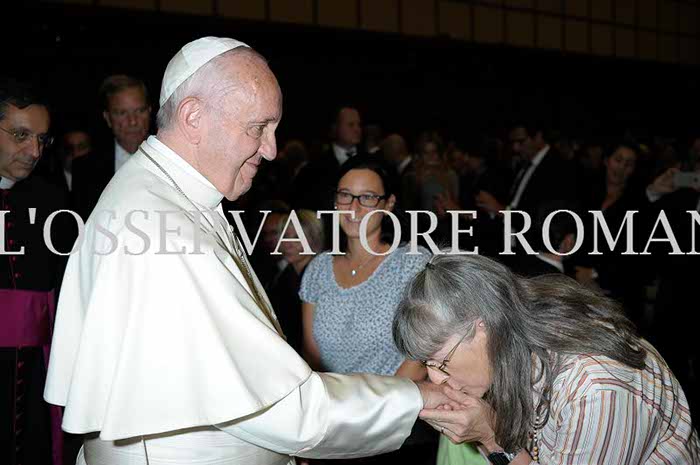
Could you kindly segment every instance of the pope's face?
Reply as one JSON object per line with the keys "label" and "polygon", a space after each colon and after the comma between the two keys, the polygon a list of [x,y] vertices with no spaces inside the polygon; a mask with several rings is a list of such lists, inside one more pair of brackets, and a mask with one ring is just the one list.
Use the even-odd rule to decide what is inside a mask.
{"label": "pope's face", "polygon": [[40,158],[44,148],[39,139],[46,137],[49,129],[50,120],[48,110],[42,105],[30,105],[23,109],[8,104],[4,117],[0,122],[0,171],[0,177],[7,178],[14,181],[18,181],[24,179],[30,175]]}
{"label": "pope's face", "polygon": [[260,63],[250,63],[252,77],[249,81],[247,89],[232,92],[212,103],[206,113],[204,135],[198,155],[199,169],[228,200],[235,200],[249,190],[262,159],[273,160],[277,154],[275,132],[281,118],[282,110],[282,95],[274,75],[261,60],[254,59]]}

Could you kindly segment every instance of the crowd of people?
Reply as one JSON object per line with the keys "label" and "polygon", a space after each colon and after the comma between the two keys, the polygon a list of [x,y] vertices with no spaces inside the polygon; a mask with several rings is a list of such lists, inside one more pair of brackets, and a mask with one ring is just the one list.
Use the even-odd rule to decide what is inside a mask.
{"label": "crowd of people", "polygon": [[[448,398],[431,403],[424,393],[423,421],[409,424],[410,434],[398,451],[364,445],[356,433],[356,454],[333,454],[334,443],[313,449],[263,435],[261,425],[247,428],[225,422],[254,414],[265,396],[283,405],[281,393],[257,379],[258,399],[223,405],[215,429],[265,448],[316,462],[346,457],[355,463],[566,463],[691,463],[698,446],[690,411],[697,417],[700,405],[700,345],[692,343],[698,261],[696,228],[700,226],[700,186],[680,182],[679,173],[700,173],[700,134],[681,142],[622,131],[616,138],[566,136],[536,120],[527,118],[486,134],[445,134],[432,128],[418,134],[384,133],[378,125],[364,126],[357,106],[338,106],[329,125],[330,138],[319,147],[294,138],[277,148],[271,124],[278,125],[277,100],[264,101],[270,116],[245,99],[235,100],[235,117],[215,99],[197,107],[230,66],[238,80],[243,68],[266,83],[260,95],[275,95],[277,82],[261,60],[234,46],[208,57],[218,65],[203,61],[171,90],[164,85],[157,117],[145,84],[134,76],[109,75],[100,88],[103,123],[112,136],[99,141],[89,125],[57,121],[61,114],[29,86],[7,78],[0,83],[0,184],[5,254],[0,259],[0,373],[11,382],[0,385],[1,455],[9,454],[11,464],[43,464],[74,459],[84,434],[112,428],[104,440],[162,434],[168,419],[177,429],[205,426],[186,418],[123,419],[118,412],[90,413],[91,408],[114,409],[103,389],[108,385],[117,400],[127,379],[118,379],[117,361],[147,369],[138,350],[160,350],[151,339],[172,350],[176,341],[146,331],[158,331],[157,309],[138,317],[142,305],[154,305],[150,292],[171,293],[170,305],[208,306],[207,287],[214,295],[225,282],[214,275],[185,282],[190,269],[149,289],[135,280],[153,280],[151,273],[175,271],[182,264],[170,258],[157,267],[146,260],[125,266],[111,258],[86,259],[85,243],[103,245],[96,231],[114,225],[99,216],[100,208],[157,210],[165,204],[140,205],[139,191],[166,198],[157,183],[172,183],[183,196],[211,209],[220,208],[233,229],[241,229],[228,210],[242,210],[246,232],[259,231],[249,263],[232,252],[238,280],[254,299],[248,302],[232,289],[218,293],[259,309],[272,323],[244,335],[216,311],[175,314],[166,325],[176,336],[193,331],[192,340],[267,337],[269,328],[281,331],[292,353],[278,344],[248,348],[250,361],[231,355],[193,351],[194,355],[224,361],[219,380],[249,379],[235,371],[280,357],[275,367],[286,372],[279,389],[314,389],[310,382],[288,381],[308,370],[352,375],[364,373],[450,387]],[[58,293],[76,308],[54,342],[60,353],[54,379],[71,379],[73,393],[55,382],[46,399],[67,407],[68,437],[61,432],[61,409],[42,400],[54,320],[60,321],[69,304],[55,308]],[[112,452],[93,436],[82,460],[110,460]],[[247,138],[259,143],[239,167],[225,142],[245,146]],[[206,383],[186,391],[168,390],[162,401],[197,398]],[[55,216],[48,241],[40,226],[57,210],[72,210],[77,216]],[[249,180],[226,183],[227,169],[252,172]],[[145,176],[147,160],[166,175],[156,182]],[[81,391],[92,375],[87,369],[99,370],[102,385]],[[215,411],[219,392],[201,406],[201,414]],[[122,398],[127,409],[155,401],[150,394],[134,403]],[[154,451],[171,446],[170,439],[153,436]],[[108,306],[130,314],[116,319],[97,307]],[[335,223],[320,211],[350,211]],[[215,319],[222,330],[188,319]],[[108,344],[129,335],[134,346]],[[65,343],[67,334],[82,341],[82,348]],[[149,385],[156,379],[142,372],[135,378]],[[337,230],[340,253],[330,253]],[[201,140],[208,138],[206,158],[201,158]],[[162,362],[154,373],[167,373],[168,363]],[[236,129],[218,129],[230,120]],[[192,271],[207,268],[193,260]],[[419,245],[409,245],[416,229]],[[206,294],[192,300],[186,292]],[[635,410],[633,421],[621,415]],[[457,249],[478,254],[455,255]],[[199,119],[213,111],[217,118]]]}

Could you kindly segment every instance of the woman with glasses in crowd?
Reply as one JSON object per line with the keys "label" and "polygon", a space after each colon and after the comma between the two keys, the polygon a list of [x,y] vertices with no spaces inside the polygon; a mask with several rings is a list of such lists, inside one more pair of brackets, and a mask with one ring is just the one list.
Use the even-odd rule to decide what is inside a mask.
{"label": "woman with glasses in crowd", "polygon": [[[420,246],[417,254],[409,255],[409,246],[400,246],[391,252],[394,232],[388,214],[376,210],[393,211],[396,201],[388,169],[378,158],[369,156],[354,156],[341,167],[334,197],[336,210],[354,212],[354,219],[348,213],[340,216],[341,249],[345,253],[335,255],[328,252],[315,257],[307,267],[302,280],[301,290],[304,340],[303,353],[310,366],[316,370],[343,373],[367,373],[402,376],[417,380],[425,379],[426,369],[418,362],[405,360],[396,347],[391,334],[391,324],[394,312],[406,285],[417,272],[422,269],[429,258],[429,252]],[[360,224],[367,215],[366,247],[362,245]],[[434,448],[426,456],[426,460],[434,461]],[[362,459],[370,463],[375,460],[389,460],[385,457],[381,459]],[[393,454],[405,453],[405,447]]]}
{"label": "woman with glasses in crowd", "polygon": [[483,256],[436,255],[411,282],[394,318],[393,333],[398,348],[410,359],[423,360],[433,383],[446,384],[458,392],[463,409],[423,410],[420,416],[456,442],[478,441],[492,464],[597,464],[606,465],[671,463],[677,465],[700,463],[700,446],[683,391],[663,359],[652,346],[635,334],[634,327],[613,301],[561,274],[525,279],[510,272],[507,267]]}

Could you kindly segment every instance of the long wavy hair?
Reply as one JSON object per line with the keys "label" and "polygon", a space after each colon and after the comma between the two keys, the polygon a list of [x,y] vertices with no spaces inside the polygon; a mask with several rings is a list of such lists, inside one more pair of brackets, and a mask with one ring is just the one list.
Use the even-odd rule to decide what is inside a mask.
{"label": "long wavy hair", "polygon": [[[643,369],[647,352],[641,347],[634,327],[615,302],[563,275],[549,275],[528,279],[515,275],[506,267],[487,257],[443,254],[434,256],[407,288],[394,318],[393,335],[398,349],[410,359],[427,360],[443,347],[452,335],[467,334],[467,340],[473,337],[477,321],[483,321],[487,332],[487,348],[491,369],[492,383],[485,397],[496,413],[495,433],[497,442],[507,450],[512,451],[525,447],[536,416],[540,417],[539,427],[548,421],[553,381],[561,369],[561,355],[576,354],[603,355],[635,369]],[[533,405],[533,391],[538,395],[539,401]]]}

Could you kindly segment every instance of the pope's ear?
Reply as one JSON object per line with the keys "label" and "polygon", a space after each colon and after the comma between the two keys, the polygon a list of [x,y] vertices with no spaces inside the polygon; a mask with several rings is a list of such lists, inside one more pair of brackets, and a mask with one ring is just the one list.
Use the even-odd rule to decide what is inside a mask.
{"label": "pope's ear", "polygon": [[201,141],[201,137],[203,106],[202,102],[198,99],[194,97],[187,97],[179,104],[177,111],[177,120],[179,129],[185,136],[190,143],[197,144]]}

